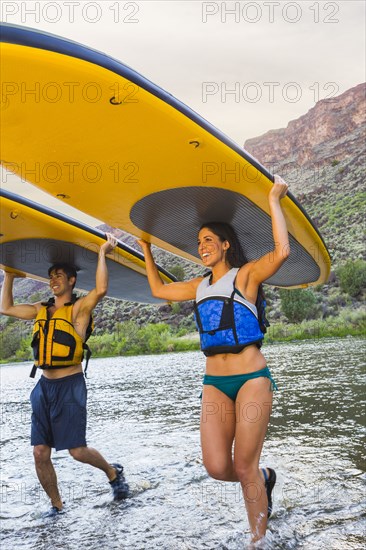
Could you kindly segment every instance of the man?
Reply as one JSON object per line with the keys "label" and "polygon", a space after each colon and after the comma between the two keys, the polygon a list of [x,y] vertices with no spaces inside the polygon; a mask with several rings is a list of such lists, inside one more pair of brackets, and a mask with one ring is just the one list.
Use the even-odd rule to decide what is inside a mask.
{"label": "man", "polygon": [[100,248],[96,273],[96,287],[85,296],[75,300],[73,294],[77,274],[75,268],[66,264],[56,264],[49,269],[50,287],[55,297],[46,303],[22,304],[13,305],[13,282],[17,275],[6,271],[1,296],[0,312],[5,315],[27,320],[35,319],[32,345],[34,352],[36,366],[43,370],[43,374],[30,395],[32,410],[31,443],[34,447],[35,468],[40,482],[51,501],[51,509],[44,516],[54,516],[63,511],[63,504],[58,488],[56,475],[51,459],[51,448],[58,450],[67,449],[72,457],[78,461],[91,465],[105,472],[110,483],[115,501],[127,498],[129,487],[124,478],[122,465],[118,464],[109,464],[98,451],[86,445],[86,386],[81,364],[92,311],[101,299],[106,295],[108,284],[108,274],[105,256],[115,248],[117,241],[111,234],[107,234],[107,240]]}

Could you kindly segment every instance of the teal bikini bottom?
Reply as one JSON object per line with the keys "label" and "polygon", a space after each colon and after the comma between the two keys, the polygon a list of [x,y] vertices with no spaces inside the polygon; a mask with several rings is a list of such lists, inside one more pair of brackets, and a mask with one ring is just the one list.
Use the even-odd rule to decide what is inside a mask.
{"label": "teal bikini bottom", "polygon": [[269,368],[267,367],[260,370],[245,374],[226,376],[218,376],[204,375],[203,384],[206,385],[211,385],[215,387],[226,395],[235,402],[239,389],[249,380],[261,377],[268,378],[271,382],[272,391],[278,389],[274,380],[271,375]]}

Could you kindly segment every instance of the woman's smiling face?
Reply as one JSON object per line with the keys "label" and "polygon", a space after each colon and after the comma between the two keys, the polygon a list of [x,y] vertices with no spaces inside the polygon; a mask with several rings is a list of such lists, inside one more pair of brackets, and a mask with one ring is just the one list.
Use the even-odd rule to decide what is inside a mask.
{"label": "woman's smiling face", "polygon": [[206,266],[211,266],[219,261],[224,260],[225,252],[229,246],[228,241],[222,242],[219,237],[208,228],[203,227],[200,231],[198,237],[198,251],[202,261]]}

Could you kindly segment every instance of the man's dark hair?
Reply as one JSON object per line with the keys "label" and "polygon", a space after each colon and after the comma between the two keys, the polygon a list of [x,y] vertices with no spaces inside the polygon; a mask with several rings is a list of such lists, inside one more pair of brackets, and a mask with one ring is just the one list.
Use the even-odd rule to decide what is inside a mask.
{"label": "man's dark hair", "polygon": [[72,288],[75,286],[77,277],[77,271],[75,267],[73,265],[65,263],[54,263],[48,270],[48,276],[50,276],[53,271],[62,270],[66,275],[69,280],[71,277],[75,277],[75,282]]}

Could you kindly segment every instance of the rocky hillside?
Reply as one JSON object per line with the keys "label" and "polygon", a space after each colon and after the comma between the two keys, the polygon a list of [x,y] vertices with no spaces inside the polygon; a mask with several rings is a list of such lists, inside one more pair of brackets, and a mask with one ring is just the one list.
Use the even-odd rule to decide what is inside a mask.
{"label": "rocky hillside", "polygon": [[285,129],[272,130],[261,136],[245,141],[244,148],[272,172],[282,175],[287,181],[293,194],[304,207],[321,231],[330,252],[335,267],[341,260],[361,258],[365,253],[364,232],[365,200],[366,192],[364,187],[366,130],[366,84],[361,84],[336,97],[319,101],[309,112],[298,119],[290,122]]}
{"label": "rocky hillside", "polygon": [[[262,136],[246,141],[244,147],[273,173],[278,173],[286,179],[293,194],[304,207],[318,227],[329,249],[334,269],[345,260],[363,257],[365,251],[364,238],[365,195],[363,174],[365,166],[366,109],[365,100],[366,84],[361,84],[337,97],[320,101],[305,115],[289,123],[285,129],[272,130]],[[193,329],[192,305],[188,303],[160,306],[146,306],[134,303],[105,299],[96,310],[96,334],[114,331],[117,323],[133,319],[140,325],[151,322],[166,322],[177,327]],[[168,270],[183,272],[186,279],[202,273],[202,268],[156,248],[154,254],[159,263]],[[36,301],[50,295],[47,286],[32,280],[17,280],[15,296],[18,301]],[[345,297],[340,295],[337,288],[327,285],[318,294],[319,305],[323,315],[334,315],[346,304]],[[270,311],[269,320],[281,318],[276,290],[269,288],[266,293]],[[13,322],[17,331],[29,332],[29,323],[17,322],[0,315],[0,329]],[[131,246],[137,248],[135,238],[118,230],[113,230],[116,236]],[[101,226],[101,230],[110,230],[109,226]]]}

